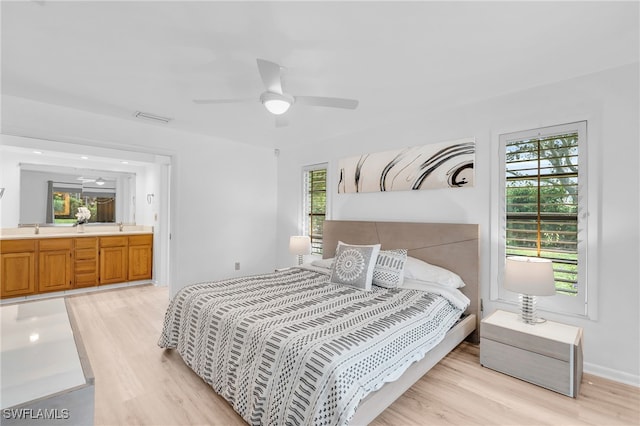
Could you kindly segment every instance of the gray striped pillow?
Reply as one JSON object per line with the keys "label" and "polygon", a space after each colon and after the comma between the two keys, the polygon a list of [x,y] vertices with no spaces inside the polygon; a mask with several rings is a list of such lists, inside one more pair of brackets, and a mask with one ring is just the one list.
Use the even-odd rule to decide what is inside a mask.
{"label": "gray striped pillow", "polygon": [[394,250],[380,250],[374,269],[373,274],[372,284],[382,287],[389,288],[396,288],[402,285],[404,278],[404,269],[407,257],[407,249],[396,249]]}

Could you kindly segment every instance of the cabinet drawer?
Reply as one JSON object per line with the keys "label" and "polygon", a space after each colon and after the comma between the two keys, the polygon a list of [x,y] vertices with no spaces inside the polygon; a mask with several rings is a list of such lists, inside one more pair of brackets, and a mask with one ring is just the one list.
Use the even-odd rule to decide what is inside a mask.
{"label": "cabinet drawer", "polygon": [[76,249],[75,252],[75,259],[78,260],[93,260],[97,259],[97,249],[95,248],[85,248],[83,249]]}
{"label": "cabinet drawer", "polygon": [[513,346],[529,351],[568,362],[570,359],[571,346],[564,342],[559,341],[503,327],[489,323],[483,323],[480,331],[483,338],[508,345]]}
{"label": "cabinet drawer", "polygon": [[98,285],[98,275],[96,271],[91,273],[76,273],[75,278],[75,288],[95,286]]}
{"label": "cabinet drawer", "polygon": [[36,245],[36,240],[26,239],[22,240],[0,240],[0,253],[6,253],[29,252],[34,252]]}
{"label": "cabinet drawer", "polygon": [[113,237],[100,237],[100,247],[120,247],[125,246],[125,248],[128,244],[128,240],[127,236],[115,236]]}
{"label": "cabinet drawer", "polygon": [[573,366],[568,362],[490,340],[481,338],[481,364],[486,367],[569,396],[574,396],[575,379],[573,375]]}
{"label": "cabinet drawer", "polygon": [[64,239],[41,239],[39,242],[39,247],[40,251],[59,250],[71,249],[73,244],[73,239],[66,238]]}
{"label": "cabinet drawer", "polygon": [[75,241],[75,247],[76,249],[83,248],[93,248],[93,249],[97,248],[97,238],[95,237],[82,237],[80,238],[76,238]]}
{"label": "cabinet drawer", "polygon": [[130,246],[141,245],[151,245],[153,241],[153,235],[151,234],[147,234],[145,235],[141,235],[129,236],[128,239],[128,243]]}
{"label": "cabinet drawer", "polygon": [[75,273],[97,272],[97,266],[98,264],[96,260],[84,260],[78,261],[77,259],[74,266]]}

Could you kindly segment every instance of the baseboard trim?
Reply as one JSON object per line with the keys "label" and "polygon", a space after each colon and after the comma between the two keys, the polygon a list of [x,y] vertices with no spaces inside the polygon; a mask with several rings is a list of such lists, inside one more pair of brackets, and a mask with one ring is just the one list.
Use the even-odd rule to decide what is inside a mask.
{"label": "baseboard trim", "polygon": [[617,370],[585,362],[583,365],[584,372],[590,374],[605,378],[611,380],[640,388],[640,376],[627,373]]}
{"label": "baseboard trim", "polygon": [[24,302],[61,297],[65,297],[90,293],[95,292],[99,292],[118,289],[126,287],[131,287],[143,285],[156,285],[150,280],[141,280],[137,281],[131,281],[120,283],[95,286],[52,292],[48,292],[25,296],[19,296],[2,299],[0,301],[0,306]]}

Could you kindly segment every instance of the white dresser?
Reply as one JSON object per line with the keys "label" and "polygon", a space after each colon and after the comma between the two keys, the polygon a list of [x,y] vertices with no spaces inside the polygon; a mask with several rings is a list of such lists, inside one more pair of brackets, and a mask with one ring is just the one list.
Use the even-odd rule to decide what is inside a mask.
{"label": "white dresser", "polygon": [[582,354],[583,332],[581,328],[550,321],[534,325],[526,324],[520,319],[518,314],[499,310],[482,320],[480,330],[480,362],[484,366],[572,397],[577,397],[582,378],[583,358]]}

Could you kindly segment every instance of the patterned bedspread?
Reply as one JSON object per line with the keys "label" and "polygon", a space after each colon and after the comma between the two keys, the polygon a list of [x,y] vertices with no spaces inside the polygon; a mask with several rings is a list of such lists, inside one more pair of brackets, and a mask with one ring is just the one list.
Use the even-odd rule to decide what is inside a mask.
{"label": "patterned bedspread", "polygon": [[171,302],[166,313],[163,332],[158,343],[160,347],[177,349],[187,365],[223,396],[248,423],[268,425],[347,425],[361,399],[394,378],[443,339],[445,333],[463,313],[441,296],[416,290],[375,288],[370,293],[344,286],[331,284],[325,273],[295,268],[274,273],[193,285],[182,289]]}

